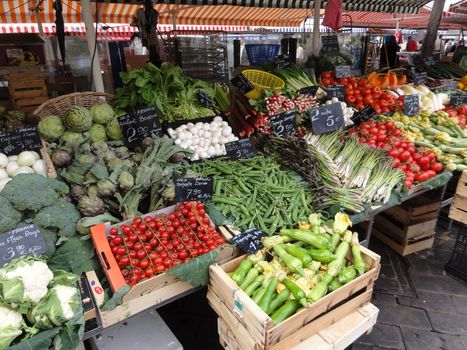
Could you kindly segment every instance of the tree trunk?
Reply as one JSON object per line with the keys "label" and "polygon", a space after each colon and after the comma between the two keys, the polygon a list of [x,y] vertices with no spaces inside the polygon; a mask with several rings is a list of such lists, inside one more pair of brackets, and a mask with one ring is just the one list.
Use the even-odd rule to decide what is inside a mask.
{"label": "tree trunk", "polygon": [[421,52],[422,57],[428,57],[433,55],[434,45],[438,35],[437,34],[441,19],[445,2],[445,0],[434,0],[432,11],[430,17],[428,26],[425,38],[422,45]]}

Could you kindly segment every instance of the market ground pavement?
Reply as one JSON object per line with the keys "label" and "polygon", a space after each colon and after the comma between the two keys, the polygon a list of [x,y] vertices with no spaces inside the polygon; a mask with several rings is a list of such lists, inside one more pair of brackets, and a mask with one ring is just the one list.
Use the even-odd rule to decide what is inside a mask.
{"label": "market ground pavement", "polygon": [[[451,254],[458,227],[454,227],[448,233],[445,227],[445,222],[441,220],[433,249],[427,250],[402,258],[376,239],[372,240],[369,248],[381,255],[381,272],[376,284],[372,302],[380,309],[378,320],[371,333],[362,337],[352,346],[352,350],[380,350],[384,349],[411,350],[467,350],[467,284],[463,284],[446,275],[443,270]],[[182,344],[185,350],[221,350],[218,340],[216,315],[208,305],[205,298],[206,291],[204,290],[180,300],[158,310],[161,315]]]}

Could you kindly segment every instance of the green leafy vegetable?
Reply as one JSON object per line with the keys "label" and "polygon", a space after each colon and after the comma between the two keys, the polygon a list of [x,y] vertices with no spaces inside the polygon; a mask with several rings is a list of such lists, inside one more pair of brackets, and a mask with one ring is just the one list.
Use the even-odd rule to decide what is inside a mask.
{"label": "green leafy vegetable", "polygon": [[122,286],[118,291],[114,293],[112,297],[108,300],[105,303],[101,308],[102,310],[109,311],[113,310],[118,306],[122,304],[124,295],[128,293],[131,288],[128,286]]}
{"label": "green leafy vegetable", "polygon": [[170,269],[166,271],[169,274],[175,276],[179,278],[183,281],[191,284],[196,287],[196,286],[207,285],[209,281],[209,266],[215,262],[219,253],[219,248],[218,248],[185,263],[181,264]]}
{"label": "green leafy vegetable", "polygon": [[67,270],[79,275],[84,272],[90,271],[95,269],[96,263],[93,258],[94,254],[92,243],[88,241],[84,241],[77,237],[71,237],[58,247],[55,253],[49,261],[50,268],[57,270]]}

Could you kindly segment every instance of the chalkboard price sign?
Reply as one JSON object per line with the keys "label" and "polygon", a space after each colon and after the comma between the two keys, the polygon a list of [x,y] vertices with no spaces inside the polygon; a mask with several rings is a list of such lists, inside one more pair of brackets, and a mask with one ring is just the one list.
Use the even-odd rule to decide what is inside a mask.
{"label": "chalkboard price sign", "polygon": [[415,73],[413,77],[413,82],[418,85],[422,85],[426,83],[427,79],[427,72],[418,72],[420,73]]}
{"label": "chalkboard price sign", "polygon": [[352,76],[351,69],[351,67],[347,65],[341,65],[339,66],[335,66],[335,77],[338,78],[347,78]]}
{"label": "chalkboard price sign", "polygon": [[314,96],[315,96],[319,88],[319,86],[308,86],[310,87],[305,87],[298,90],[298,93],[303,95]]}
{"label": "chalkboard price sign", "polygon": [[271,116],[270,121],[272,130],[276,133],[281,136],[288,134],[294,134],[296,130],[296,119],[295,110],[290,110],[277,115]]}
{"label": "chalkboard price sign", "polygon": [[230,82],[245,94],[253,90],[255,88],[254,87],[244,74],[240,73],[240,74],[231,79]]}
{"label": "chalkboard price sign", "polygon": [[370,119],[376,115],[376,113],[374,109],[370,105],[366,105],[365,107],[358,111],[354,113],[352,117],[351,118],[355,125],[357,126],[361,124],[363,122]]}
{"label": "chalkboard price sign", "polygon": [[326,105],[316,108],[308,109],[307,113],[308,113],[311,120],[312,128],[314,134],[321,134],[335,131],[341,129],[345,126],[344,116],[342,107],[341,103],[333,103],[335,104]]}
{"label": "chalkboard price sign", "polygon": [[453,94],[450,99],[450,105],[454,106],[458,106],[463,104],[467,104],[467,93],[456,93],[458,94]]}
{"label": "chalkboard price sign", "polygon": [[429,56],[431,57],[425,57],[423,60],[426,66],[430,66],[435,64],[435,60],[434,60],[433,56]]}
{"label": "chalkboard price sign", "polygon": [[404,114],[408,116],[412,116],[418,114],[419,112],[419,96],[417,95],[406,95],[408,96],[404,96]]}
{"label": "chalkboard price sign", "polygon": [[328,35],[324,36],[321,36],[322,46],[322,51],[326,53],[331,52],[338,52],[339,48],[338,39],[336,35]]}
{"label": "chalkboard price sign", "polygon": [[340,100],[343,101],[345,97],[345,85],[339,84],[335,84],[337,85],[329,85],[327,88],[327,98],[330,99],[334,97],[336,97]]}
{"label": "chalkboard price sign", "polygon": [[36,225],[32,224],[21,226],[13,230],[0,235],[0,266],[2,266],[14,259],[24,256],[30,256],[39,255],[47,252],[48,249],[42,234]]}
{"label": "chalkboard price sign", "polygon": [[175,197],[177,202],[190,201],[200,201],[204,202],[212,198],[213,183],[213,179],[210,177],[200,177],[196,178],[185,178],[176,180]]}
{"label": "chalkboard price sign", "polygon": [[252,254],[262,248],[261,238],[267,235],[266,233],[256,228],[250,228],[237,235],[232,238],[232,241],[236,243],[240,248],[249,254]]}
{"label": "chalkboard price sign", "polygon": [[118,118],[118,121],[127,144],[131,147],[138,146],[144,138],[153,134],[157,136],[162,136],[162,131],[155,107],[149,107],[141,108],[122,116]]}
{"label": "chalkboard price sign", "polygon": [[244,138],[236,141],[226,143],[225,145],[227,156],[234,160],[249,158],[253,157],[258,153],[251,139],[249,138]]}
{"label": "chalkboard price sign", "polygon": [[457,89],[457,81],[455,80],[449,80],[445,83],[444,88],[444,90],[449,91],[456,91]]}
{"label": "chalkboard price sign", "polygon": [[197,100],[200,105],[206,108],[207,108],[211,109],[213,105],[212,99],[205,91],[201,90],[200,89],[197,93]]}
{"label": "chalkboard price sign", "polygon": [[0,150],[8,156],[11,155],[17,155],[24,151],[29,151],[41,149],[43,145],[41,140],[37,132],[36,127],[27,127],[19,130],[15,132],[7,133],[0,133]]}

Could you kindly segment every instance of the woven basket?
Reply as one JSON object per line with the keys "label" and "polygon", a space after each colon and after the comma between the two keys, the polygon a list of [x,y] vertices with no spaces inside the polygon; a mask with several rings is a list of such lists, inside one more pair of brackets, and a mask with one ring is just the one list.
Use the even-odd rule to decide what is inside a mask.
{"label": "woven basket", "polygon": [[105,102],[110,103],[112,99],[112,95],[111,94],[96,92],[80,92],[76,93],[73,93],[57,97],[49,100],[40,105],[33,113],[34,114],[42,118],[48,115],[54,115],[61,116],[72,106],[76,105],[89,108],[94,104],[98,102]]}

